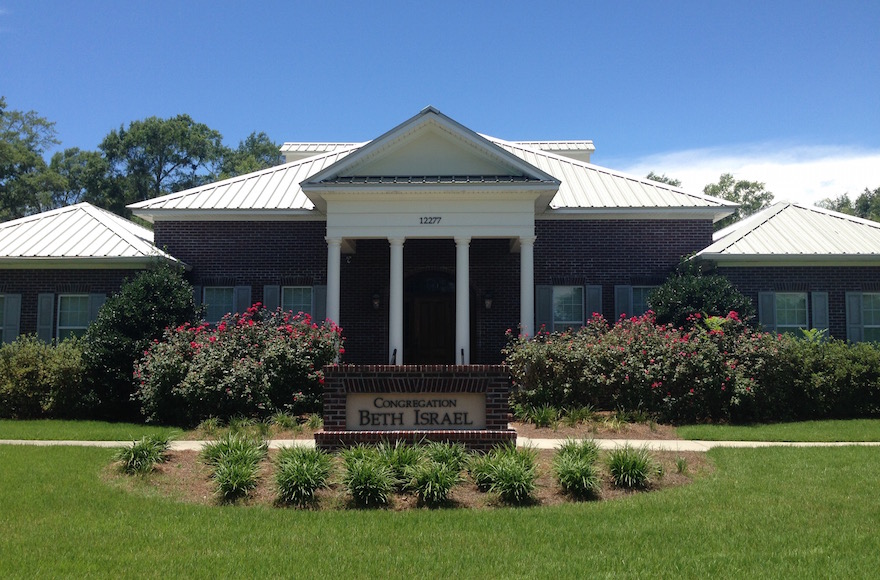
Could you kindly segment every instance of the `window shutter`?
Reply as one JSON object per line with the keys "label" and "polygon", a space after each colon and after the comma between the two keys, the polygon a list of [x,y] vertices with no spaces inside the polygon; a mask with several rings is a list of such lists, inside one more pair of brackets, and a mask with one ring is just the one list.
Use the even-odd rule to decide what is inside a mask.
{"label": "window shutter", "polygon": [[194,305],[197,306],[201,305],[203,302],[203,287],[199,285],[192,287]]}
{"label": "window shutter", "polygon": [[601,315],[603,314],[602,305],[602,285],[588,285],[586,288],[586,299],[585,322],[591,318],[594,313]]}
{"label": "window shutter", "polygon": [[94,293],[89,295],[89,321],[90,323],[97,319],[100,309],[106,301],[106,294],[102,293]]}
{"label": "window shutter", "polygon": [[252,305],[251,298],[251,286],[235,286],[233,292],[233,306],[234,312],[241,313],[239,314],[246,312],[248,308]]}
{"label": "window shutter", "polygon": [[763,325],[765,330],[772,332],[776,332],[776,314],[775,310],[776,304],[774,292],[758,292],[758,313],[760,325]]}
{"label": "window shutter", "polygon": [[615,322],[620,319],[621,315],[625,314],[628,316],[633,316],[633,305],[632,286],[628,285],[617,285],[614,287],[615,295]]}
{"label": "window shutter", "polygon": [[38,338],[45,342],[51,342],[54,334],[54,311],[55,295],[52,293],[39,293],[37,303],[37,330]]}
{"label": "window shutter", "polygon": [[811,327],[820,330],[825,329],[826,331],[829,327],[828,300],[828,292],[811,292],[812,314]]}
{"label": "window shutter", "polygon": [[20,326],[21,294],[4,294],[4,325],[2,335],[2,342],[9,343],[15,341],[20,332]]}
{"label": "window shutter", "polygon": [[859,292],[846,292],[846,311],[847,333],[847,340],[851,342],[861,342],[863,338],[862,294]]}
{"label": "window shutter", "polygon": [[549,285],[537,285],[535,289],[535,333],[540,332],[543,326],[545,331],[552,332],[553,328],[553,287]]}
{"label": "window shutter", "polygon": [[[326,309],[327,287],[326,285],[316,285],[312,287],[313,312],[311,314],[314,321],[320,323],[326,320]],[[333,320],[334,323],[339,324],[339,321]]]}
{"label": "window shutter", "polygon": [[266,309],[270,311],[274,311],[278,309],[280,305],[280,286],[276,285],[265,285],[263,288],[263,303]]}

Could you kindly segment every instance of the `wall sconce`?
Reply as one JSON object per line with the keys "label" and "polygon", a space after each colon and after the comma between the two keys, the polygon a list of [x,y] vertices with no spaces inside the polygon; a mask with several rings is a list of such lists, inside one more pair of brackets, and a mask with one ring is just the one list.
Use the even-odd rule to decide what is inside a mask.
{"label": "wall sconce", "polygon": [[379,294],[373,294],[372,297],[372,305],[374,310],[378,310],[380,306],[380,298]]}
{"label": "wall sconce", "polygon": [[490,310],[492,306],[493,301],[493,297],[491,293],[486,293],[484,296],[484,305],[486,310]]}

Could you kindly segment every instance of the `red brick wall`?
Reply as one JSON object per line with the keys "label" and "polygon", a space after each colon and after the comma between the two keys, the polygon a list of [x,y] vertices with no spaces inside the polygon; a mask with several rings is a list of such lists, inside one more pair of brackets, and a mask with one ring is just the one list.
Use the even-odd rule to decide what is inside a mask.
{"label": "red brick wall", "polygon": [[[615,220],[599,221],[549,220],[536,221],[535,284],[603,284],[604,316],[613,317],[613,285],[618,284],[661,282],[682,256],[703,248],[711,242],[712,227],[709,220]],[[325,223],[320,221],[254,222],[159,222],[155,224],[156,244],[193,267],[189,277],[195,284],[251,284],[253,302],[262,301],[262,285],[293,283],[306,285],[326,283],[326,262]],[[340,318],[347,341],[344,361],[362,364],[388,362],[389,245],[386,239],[358,240],[356,254],[342,256]],[[488,364],[499,363],[507,329],[516,329],[519,322],[519,253],[510,253],[508,239],[472,239],[470,255],[471,306],[474,325],[472,334],[471,363]],[[430,271],[455,274],[455,245],[453,239],[409,239],[404,245],[404,276]],[[380,295],[380,309],[372,309],[372,295]],[[484,298],[492,294],[492,310],[485,310]]]}
{"label": "red brick wall", "polygon": [[880,267],[844,267],[836,266],[824,267],[818,266],[800,267],[788,266],[773,267],[718,267],[717,272],[728,278],[734,286],[753,301],[757,313],[758,293],[765,291],[781,292],[786,291],[808,292],[817,291],[828,292],[829,308],[829,333],[836,338],[846,339],[845,292],[880,292]]}
{"label": "red brick wall", "polygon": [[[10,293],[21,294],[21,307],[20,330],[22,334],[36,333],[37,329],[37,296],[41,293],[102,293],[110,295],[118,291],[125,279],[134,277],[138,270],[120,270],[104,269],[98,270],[78,269],[14,270],[2,269],[0,273],[0,293]],[[57,297],[54,304],[57,311]]]}

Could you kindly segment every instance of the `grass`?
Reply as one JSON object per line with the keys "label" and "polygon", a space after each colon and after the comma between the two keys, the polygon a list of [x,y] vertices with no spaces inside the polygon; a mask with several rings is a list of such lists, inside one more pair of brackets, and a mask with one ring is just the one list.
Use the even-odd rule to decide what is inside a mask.
{"label": "grass", "polygon": [[682,439],[703,440],[818,442],[831,442],[880,441],[880,419],[858,419],[854,420],[831,420],[749,425],[695,425],[678,427],[677,432]]}
{"label": "grass", "polygon": [[[304,578],[349,577],[507,577],[538,578],[581,577],[587,570],[592,577],[874,577],[880,564],[875,523],[880,520],[877,486],[880,472],[875,448],[715,450],[709,453],[717,468],[713,476],[681,488],[602,503],[581,503],[534,509],[458,510],[393,512],[384,510],[321,512],[240,507],[213,507],[182,504],[150,495],[148,484],[137,494],[101,481],[113,450],[86,448],[27,448],[0,445],[0,577],[147,577],[239,578],[296,576]],[[133,487],[145,483],[138,478],[124,481]]]}
{"label": "grass", "polygon": [[123,472],[131,475],[148,473],[152,471],[157,463],[164,462],[169,445],[168,438],[154,435],[145,437],[118,450],[115,459],[120,463],[120,468]]}
{"label": "grass", "polygon": [[17,440],[83,440],[106,441],[133,441],[149,436],[162,436],[172,438],[181,432],[178,428],[126,423],[114,423],[98,421],[38,420],[22,420],[0,419],[0,439]]}

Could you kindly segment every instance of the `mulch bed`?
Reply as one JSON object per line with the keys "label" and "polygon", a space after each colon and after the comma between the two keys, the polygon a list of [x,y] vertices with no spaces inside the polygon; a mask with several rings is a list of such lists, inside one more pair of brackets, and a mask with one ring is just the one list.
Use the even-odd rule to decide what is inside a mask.
{"label": "mulch bed", "polygon": [[[110,483],[135,493],[164,496],[180,502],[207,505],[222,505],[210,477],[210,469],[199,461],[197,452],[180,451],[169,453],[167,462],[158,465],[154,473],[144,477],[123,476],[114,466],[107,466],[103,477]],[[594,501],[614,500],[641,493],[645,493],[685,485],[714,470],[704,453],[688,452],[656,452],[651,454],[663,467],[663,477],[656,478],[646,490],[632,491],[615,488],[605,472],[601,494]],[[539,450],[537,462],[539,475],[532,506],[549,506],[578,501],[561,492],[552,476],[551,463],[555,452],[551,450]],[[506,506],[494,494],[480,492],[472,482],[466,481],[454,489],[445,508],[490,509]],[[273,450],[270,454],[270,460],[262,462],[259,486],[245,497],[237,501],[236,505],[259,506],[275,506]],[[350,500],[341,485],[333,483],[329,488],[319,491],[316,504],[308,509],[327,510],[358,509]],[[397,511],[417,509],[426,509],[414,494],[394,494],[387,509]],[[676,472],[679,457],[687,461],[687,471],[682,474]],[[340,469],[336,469],[334,479],[338,478]]]}

